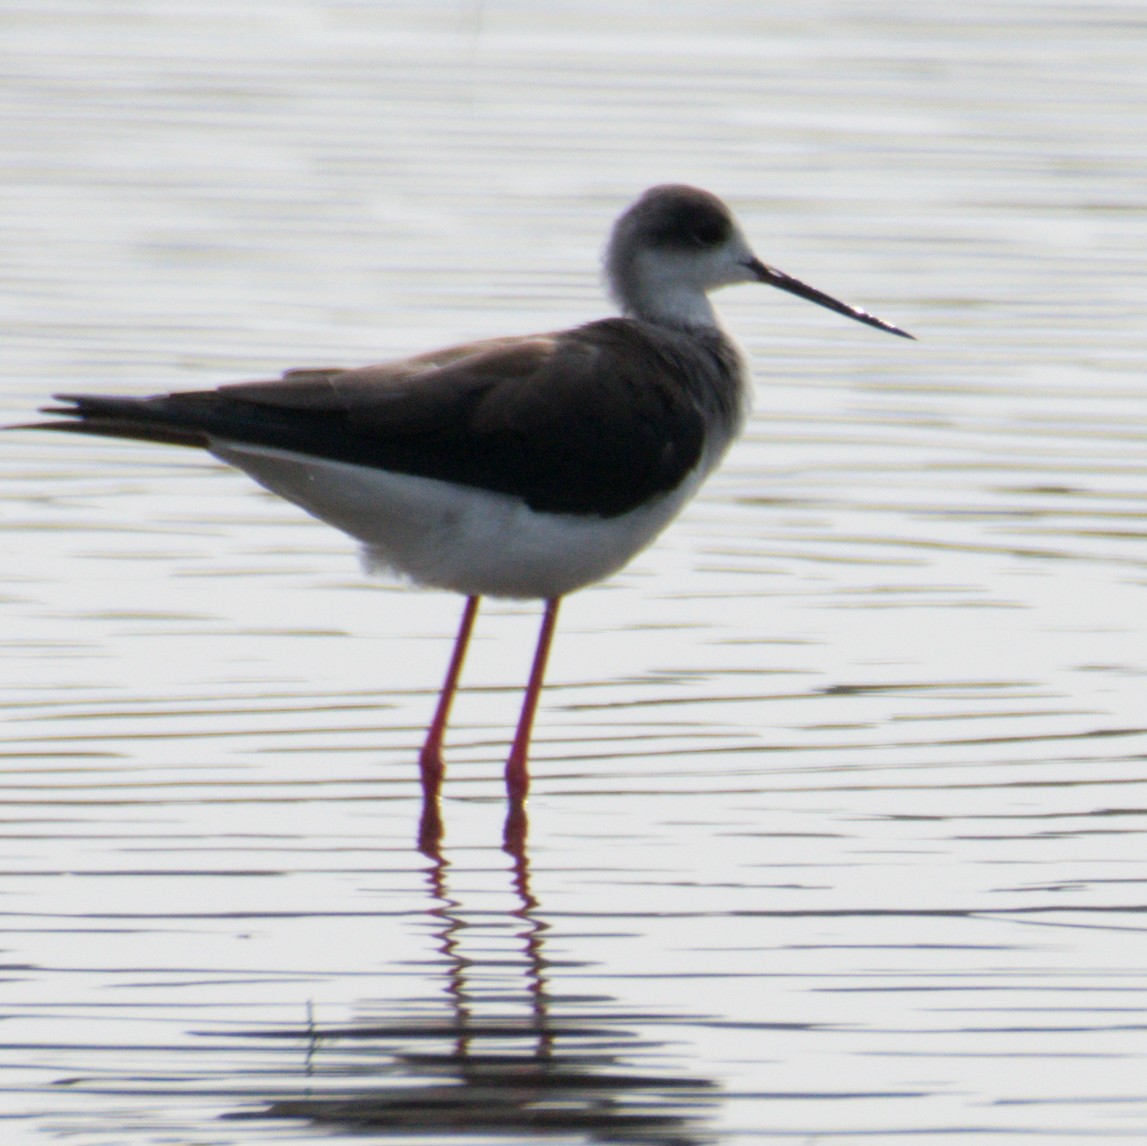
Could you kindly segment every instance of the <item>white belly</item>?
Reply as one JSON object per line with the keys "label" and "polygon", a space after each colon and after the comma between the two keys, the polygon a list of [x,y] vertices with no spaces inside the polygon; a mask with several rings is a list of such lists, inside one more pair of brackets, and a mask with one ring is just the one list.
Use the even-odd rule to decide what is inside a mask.
{"label": "white belly", "polygon": [[370,569],[396,573],[420,584],[466,594],[524,598],[555,598],[604,578],[619,570],[666,527],[696,490],[712,465],[702,464],[678,488],[625,515],[612,518],[535,512],[517,497],[415,476],[395,473],[283,451],[212,440],[211,454],[247,473],[260,484],[362,542],[364,560]]}

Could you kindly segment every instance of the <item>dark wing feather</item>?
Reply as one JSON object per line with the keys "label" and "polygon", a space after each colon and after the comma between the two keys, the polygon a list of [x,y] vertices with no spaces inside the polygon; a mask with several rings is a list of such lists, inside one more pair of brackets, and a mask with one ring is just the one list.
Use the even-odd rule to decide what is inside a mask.
{"label": "dark wing feather", "polygon": [[202,446],[214,439],[276,448],[514,494],[538,511],[616,516],[675,486],[699,461],[703,445],[704,419],[680,378],[680,368],[635,323],[608,320],[557,335],[481,342],[387,365],[348,370],[297,370],[276,381],[227,385],[214,391],[188,392],[143,399],[61,395],[71,406],[46,410],[79,420],[49,425],[81,432]]}

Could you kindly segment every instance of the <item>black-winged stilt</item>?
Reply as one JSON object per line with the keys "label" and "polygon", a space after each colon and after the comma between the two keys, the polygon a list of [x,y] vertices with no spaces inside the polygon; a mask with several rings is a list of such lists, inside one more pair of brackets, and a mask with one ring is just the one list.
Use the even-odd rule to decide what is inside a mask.
{"label": "black-winged stilt", "polygon": [[609,288],[623,315],[554,333],[480,341],[381,365],[355,369],[300,369],[273,380],[143,398],[64,394],[44,412],[73,420],[37,424],[44,428],[200,447],[361,542],[368,565],[468,597],[447,674],[420,757],[425,792],[436,795],[441,778],[443,736],[481,595],[541,599],[546,610],[505,774],[511,801],[520,811],[527,789],[530,736],[561,596],[615,573],[665,529],[719,462],[747,416],[747,375],[739,350],[720,325],[707,294],[722,286],[753,282],[773,286],[877,328],[910,339],[905,331],[839,301],[758,260],[726,204],[710,193],[680,184],[650,188],[616,221],[604,263]]}

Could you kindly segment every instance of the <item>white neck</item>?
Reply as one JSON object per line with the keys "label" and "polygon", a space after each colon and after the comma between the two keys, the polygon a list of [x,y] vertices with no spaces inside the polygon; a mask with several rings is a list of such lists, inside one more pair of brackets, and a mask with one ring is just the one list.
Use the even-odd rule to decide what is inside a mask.
{"label": "white neck", "polygon": [[657,290],[649,290],[639,293],[637,297],[625,300],[624,309],[628,315],[671,327],[715,329],[719,327],[717,315],[708,297],[702,292],[686,287],[666,290],[662,283]]}
{"label": "white neck", "polygon": [[693,267],[683,268],[675,261],[664,258],[638,257],[623,281],[611,283],[616,297],[626,315],[677,328],[717,329],[719,325],[716,313],[695,274],[682,273],[683,269],[693,271]]}

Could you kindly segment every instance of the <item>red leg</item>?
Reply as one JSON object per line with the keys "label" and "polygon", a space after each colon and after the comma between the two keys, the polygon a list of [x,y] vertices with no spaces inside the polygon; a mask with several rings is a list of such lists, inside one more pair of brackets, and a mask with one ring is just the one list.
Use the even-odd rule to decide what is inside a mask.
{"label": "red leg", "polygon": [[466,602],[446,677],[440,693],[436,711],[420,754],[420,765],[424,796],[427,803],[436,801],[444,770],[442,755],[442,745],[452,703],[480,602],[479,596],[469,596]]}
{"label": "red leg", "polygon": [[423,793],[423,806],[419,826],[417,847],[422,854],[433,860],[438,861],[442,860],[441,847],[443,829],[437,789],[429,787],[424,782]]}
{"label": "red leg", "polygon": [[506,768],[506,780],[508,795],[512,805],[522,805],[527,794],[529,781],[527,763],[531,732],[545,673],[546,664],[557,620],[560,598],[547,599],[529,681],[525,695],[517,729]]}
{"label": "red leg", "polygon": [[508,803],[508,809],[503,834],[503,850],[513,857],[517,864],[522,863],[526,854],[526,846],[528,827],[524,796],[516,798],[511,794]]}

